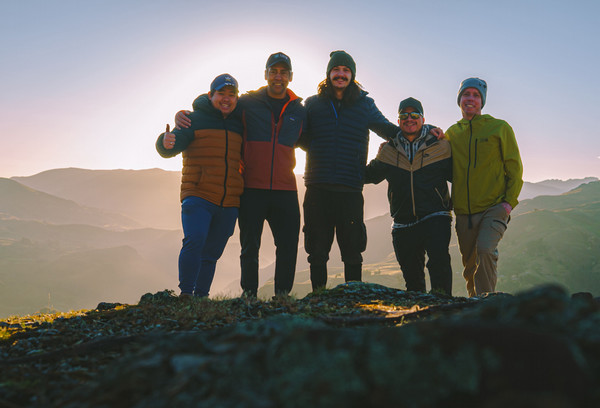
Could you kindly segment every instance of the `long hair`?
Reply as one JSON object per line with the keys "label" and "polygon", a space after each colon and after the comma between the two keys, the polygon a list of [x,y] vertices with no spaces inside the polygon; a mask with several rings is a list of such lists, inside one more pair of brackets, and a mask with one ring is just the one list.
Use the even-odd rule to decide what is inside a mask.
{"label": "long hair", "polygon": [[[344,91],[342,101],[343,105],[348,105],[353,103],[358,100],[360,96],[363,89],[362,85],[354,79],[352,79],[349,84]],[[321,97],[328,97],[335,100],[335,95],[331,81],[328,75],[326,79],[321,82],[318,86],[318,95]]]}

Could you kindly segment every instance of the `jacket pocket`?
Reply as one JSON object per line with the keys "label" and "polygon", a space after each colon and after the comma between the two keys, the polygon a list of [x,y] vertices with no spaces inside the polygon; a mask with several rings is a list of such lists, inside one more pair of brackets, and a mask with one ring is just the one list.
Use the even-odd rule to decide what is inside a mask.
{"label": "jacket pocket", "polygon": [[500,148],[496,141],[496,139],[492,138],[482,138],[480,139],[476,139],[476,143],[475,162],[474,166],[486,166],[490,163],[496,163],[501,161]]}
{"label": "jacket pocket", "polygon": [[283,122],[280,129],[279,134],[278,142],[283,145],[293,148],[298,140],[299,139],[303,124],[303,121],[298,117],[294,115],[285,116],[281,119]]}

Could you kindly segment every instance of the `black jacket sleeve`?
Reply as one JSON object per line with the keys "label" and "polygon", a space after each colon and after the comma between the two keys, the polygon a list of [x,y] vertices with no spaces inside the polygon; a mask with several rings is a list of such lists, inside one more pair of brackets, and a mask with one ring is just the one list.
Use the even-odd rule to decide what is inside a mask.
{"label": "black jacket sleeve", "polygon": [[365,183],[369,183],[378,184],[386,178],[386,165],[382,162],[374,158],[365,168]]}

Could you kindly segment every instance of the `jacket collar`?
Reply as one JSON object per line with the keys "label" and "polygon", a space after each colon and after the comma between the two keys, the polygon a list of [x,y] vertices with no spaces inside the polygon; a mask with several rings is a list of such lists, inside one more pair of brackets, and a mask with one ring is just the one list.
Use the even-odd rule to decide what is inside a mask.
{"label": "jacket collar", "polygon": [[[256,90],[247,92],[245,95],[259,99],[264,101],[268,99],[267,90],[267,86],[264,86]],[[300,101],[303,99],[299,97],[290,89],[288,88],[287,87],[286,92],[290,99],[290,102],[298,99]]]}

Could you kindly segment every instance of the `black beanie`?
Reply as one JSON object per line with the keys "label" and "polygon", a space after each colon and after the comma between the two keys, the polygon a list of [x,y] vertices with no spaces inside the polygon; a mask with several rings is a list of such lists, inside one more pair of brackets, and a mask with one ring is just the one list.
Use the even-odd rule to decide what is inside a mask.
{"label": "black beanie", "polygon": [[353,79],[356,77],[356,65],[354,60],[349,54],[341,50],[336,51],[332,51],[330,54],[330,60],[327,67],[327,77],[333,68],[337,66],[346,66],[351,70]]}

